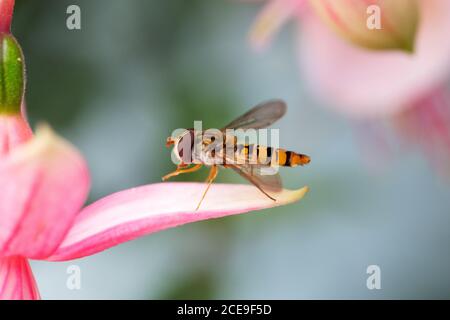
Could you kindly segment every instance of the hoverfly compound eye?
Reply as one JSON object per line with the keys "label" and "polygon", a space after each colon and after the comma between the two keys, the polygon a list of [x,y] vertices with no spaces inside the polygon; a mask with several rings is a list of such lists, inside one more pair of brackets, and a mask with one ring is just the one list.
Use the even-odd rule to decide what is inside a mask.
{"label": "hoverfly compound eye", "polygon": [[180,137],[176,145],[176,148],[178,155],[179,158],[183,163],[188,164],[192,163],[193,150],[195,137],[194,136],[194,131],[193,129],[189,129],[184,132]]}

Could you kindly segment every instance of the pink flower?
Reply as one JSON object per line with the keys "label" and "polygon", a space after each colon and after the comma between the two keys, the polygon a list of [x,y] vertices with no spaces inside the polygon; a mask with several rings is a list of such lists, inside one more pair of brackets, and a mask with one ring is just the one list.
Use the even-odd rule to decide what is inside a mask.
{"label": "pink flower", "polygon": [[420,5],[421,24],[417,35],[415,52],[411,54],[391,51],[368,51],[349,45],[338,38],[312,14],[302,16],[302,32],[299,44],[301,65],[316,94],[349,115],[363,117],[370,117],[396,114],[401,111],[406,109],[444,83],[448,79],[450,70],[450,39],[447,34],[450,30],[450,2],[443,0],[421,0]]}
{"label": "pink flower", "polygon": [[318,16],[339,35],[353,43],[366,48],[375,49],[397,49],[409,51],[413,51],[417,26],[419,21],[417,0],[359,0],[355,1],[351,0],[309,0],[309,4],[313,7]]}
{"label": "pink flower", "polygon": [[290,203],[299,200],[307,191],[307,187],[294,191],[284,190],[278,197],[277,202],[273,202],[254,187],[247,185],[214,184],[200,209],[195,211],[196,205],[205,187],[204,183],[159,183],[122,191],[104,198],[82,209],[89,187],[89,173],[84,160],[80,153],[65,140],[57,136],[47,127],[39,127],[35,137],[11,150],[8,155],[0,158],[0,272],[0,299],[25,299],[38,298],[38,292],[27,259],[33,259],[57,261],[75,259],[90,255],[143,235],[192,222],[252,211]]}
{"label": "pink flower", "polygon": [[75,147],[57,135],[47,126],[39,126],[34,137],[23,114],[23,103],[24,72],[22,53],[16,41],[9,33],[9,24],[14,1],[0,0],[1,15],[0,20],[0,87],[4,88],[0,95],[0,299],[39,299],[39,292],[27,259],[58,261],[81,258],[144,235],[196,221],[222,217],[287,204],[301,199],[307,191],[306,187],[294,191],[284,190],[278,195],[276,203],[269,199],[255,187],[246,185],[213,184],[200,209],[196,211],[196,205],[205,189],[205,183],[161,183],[138,187],[112,194],[82,209],[87,196],[90,184],[90,176],[85,160]]}
{"label": "pink flower", "polygon": [[[416,135],[411,140],[425,142],[427,150],[431,144],[441,149],[450,150],[450,102],[446,88],[450,74],[450,2],[446,0],[418,0],[420,21],[415,42],[415,50],[411,53],[390,50],[372,51],[353,45],[339,37],[316,13],[310,6],[311,1],[299,0],[271,0],[259,16],[251,35],[251,41],[257,48],[266,43],[275,29],[269,29],[261,33],[258,26],[271,15],[271,25],[279,27],[287,18],[298,17],[299,27],[298,42],[300,67],[312,92],[327,105],[354,118],[363,119],[391,119],[401,134],[405,135],[404,127],[415,128]],[[369,2],[360,0],[346,2],[350,3]],[[396,126],[400,117],[402,126]],[[319,1],[324,4],[330,1]],[[418,140],[416,134],[421,136]]]}
{"label": "pink flower", "polygon": [[416,31],[419,19],[417,0],[399,0],[393,1],[373,0],[270,0],[253,27],[251,37],[252,42],[255,46],[260,48],[265,46],[272,35],[287,19],[304,14],[305,10],[314,12],[314,16],[319,18],[338,35],[356,45],[367,48],[376,49],[399,49],[409,51],[413,50]]}

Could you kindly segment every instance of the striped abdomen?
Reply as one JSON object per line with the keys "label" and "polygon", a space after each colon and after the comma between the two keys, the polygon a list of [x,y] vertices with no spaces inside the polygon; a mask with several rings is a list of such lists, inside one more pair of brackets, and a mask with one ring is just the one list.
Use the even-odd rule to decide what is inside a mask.
{"label": "striped abdomen", "polygon": [[204,163],[210,159],[220,160],[220,164],[250,164],[294,167],[300,165],[304,165],[310,163],[310,158],[305,155],[282,149],[253,144],[236,144],[238,138],[232,137],[228,140],[229,144],[219,142],[215,144],[211,143],[204,145],[197,146],[199,147],[200,154],[196,154],[194,144],[194,131],[191,129],[185,132],[181,137],[176,146],[179,159],[185,164],[198,163]]}
{"label": "striped abdomen", "polygon": [[237,145],[235,148],[236,153],[235,158],[238,163],[242,163],[242,162],[254,164],[265,165],[276,165],[290,167],[295,167],[295,166],[308,164],[310,160],[309,156],[303,154],[299,154],[292,151],[288,151],[283,149],[275,148],[252,144],[248,145]]}

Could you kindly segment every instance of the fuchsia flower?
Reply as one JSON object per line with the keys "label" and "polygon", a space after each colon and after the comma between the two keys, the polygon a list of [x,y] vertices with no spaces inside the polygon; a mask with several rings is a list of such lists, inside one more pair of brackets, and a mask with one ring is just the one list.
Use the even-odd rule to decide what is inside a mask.
{"label": "fuchsia flower", "polygon": [[90,255],[143,235],[191,222],[220,217],[287,204],[299,200],[308,191],[306,187],[295,191],[283,190],[275,203],[251,185],[214,184],[200,209],[195,211],[196,205],[206,185],[200,183],[159,183],[122,191],[106,197],[82,209],[88,193],[90,182],[89,172],[85,160],[75,147],[57,135],[47,126],[39,126],[34,137],[21,111],[24,82],[23,59],[19,45],[8,31],[14,0],[0,0],[0,59],[0,84],[2,89],[0,97],[0,299],[38,299],[39,293],[27,259],[58,261],[75,259]]}
{"label": "fuchsia flower", "polygon": [[[362,119],[391,119],[394,127],[410,137],[411,141],[422,143],[427,150],[431,148],[434,154],[443,148],[450,152],[450,100],[446,89],[450,74],[450,1],[444,0],[317,0],[271,0],[263,10],[252,29],[251,40],[255,47],[260,48],[265,46],[279,27],[290,18],[297,18],[299,23],[298,45],[300,66],[312,91],[320,99],[326,104],[351,117]],[[392,43],[392,39],[408,39],[412,34],[416,39],[407,41],[415,44],[412,52],[399,50],[368,50],[362,41],[355,40],[354,33],[366,41],[373,41],[373,37],[377,38],[378,49],[395,47]],[[381,6],[382,30],[368,30],[361,21],[368,16],[361,8],[377,3]],[[399,41],[398,47],[403,49],[405,41]],[[404,37],[396,37],[401,33]],[[409,135],[414,130],[414,136]]]}
{"label": "fuchsia flower", "polygon": [[201,209],[195,211],[198,200],[206,185],[200,183],[159,183],[122,191],[104,198],[82,209],[89,187],[89,173],[84,160],[79,152],[66,141],[56,135],[47,127],[39,127],[35,137],[11,150],[8,154],[0,159],[0,298],[7,299],[38,298],[38,292],[27,259],[58,261],[75,259],[90,255],[143,235],[191,222],[246,212],[290,203],[300,199],[307,192],[306,187],[296,191],[284,190],[279,196],[277,202],[273,202],[252,186],[217,184],[212,187]]}
{"label": "fuchsia flower", "polygon": [[417,0],[398,0],[394,1],[376,0],[270,0],[268,4],[258,18],[252,30],[251,39],[253,44],[257,47],[264,47],[275,31],[287,20],[292,17],[304,15],[306,11],[314,12],[314,16],[319,18],[340,36],[359,46],[372,49],[401,49],[409,51],[413,50],[419,16]]}
{"label": "fuchsia flower", "polygon": [[419,18],[417,0],[397,0],[393,1],[379,0],[321,0],[317,1],[313,0],[309,2],[321,19],[341,36],[353,43],[366,48],[375,49],[399,49],[410,51],[414,50],[414,42]]}

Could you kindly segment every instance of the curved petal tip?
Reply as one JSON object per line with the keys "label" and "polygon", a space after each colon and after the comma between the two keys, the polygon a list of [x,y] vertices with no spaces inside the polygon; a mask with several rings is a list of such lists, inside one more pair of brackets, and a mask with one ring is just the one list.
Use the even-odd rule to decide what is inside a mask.
{"label": "curved petal tip", "polygon": [[258,210],[289,204],[301,199],[308,190],[308,186],[297,190],[284,190],[277,194],[277,202],[270,199],[253,186],[249,185],[219,184],[213,184],[199,210],[195,209],[205,189],[206,185],[202,183],[158,183],[118,192],[102,199],[85,208],[78,216],[73,227],[61,245],[53,255],[46,259],[54,261],[75,259],[96,253],[126,241],[148,234],[188,223]]}
{"label": "curved petal tip", "polygon": [[263,51],[271,41],[273,37],[282,25],[292,17],[299,13],[304,5],[305,0],[273,0],[266,4],[262,11],[260,12],[251,29],[249,35],[250,42],[253,48],[258,51]]}

